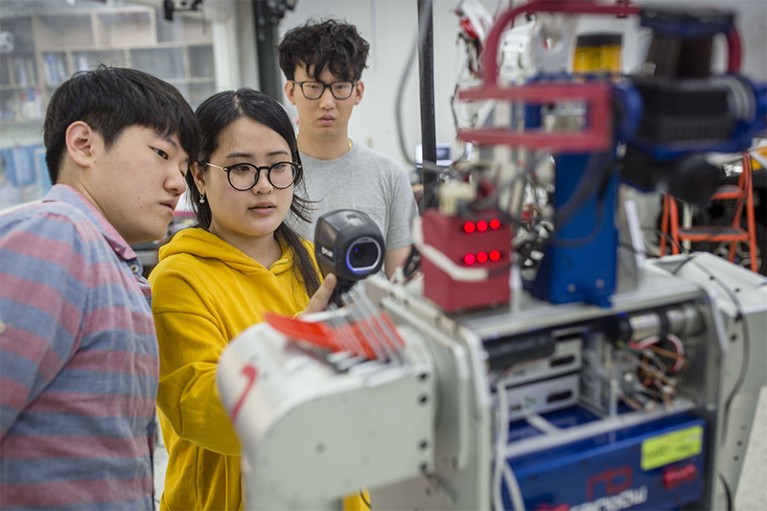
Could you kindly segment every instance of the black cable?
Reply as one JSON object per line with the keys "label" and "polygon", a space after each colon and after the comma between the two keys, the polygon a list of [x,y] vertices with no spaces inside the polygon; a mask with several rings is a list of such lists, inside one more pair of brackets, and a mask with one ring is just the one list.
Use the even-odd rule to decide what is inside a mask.
{"label": "black cable", "polygon": [[[555,213],[553,221],[554,228],[549,239],[544,241],[540,248],[544,248],[548,245],[566,248],[578,248],[589,244],[601,234],[605,217],[604,206],[606,192],[611,174],[610,170],[613,160],[608,153],[594,153],[590,159],[585,173],[580,179],[576,189],[565,204]],[[558,234],[563,224],[570,220],[594,193],[596,188],[597,195],[596,214],[594,225],[588,234],[576,239],[559,238]],[[592,177],[596,178],[598,186],[594,187]],[[605,164],[598,163],[607,156]]]}
{"label": "black cable", "polygon": [[729,511],[733,509],[733,504],[731,491],[727,483],[722,474],[719,471],[717,474],[723,486],[725,491],[726,501],[726,510]]}
{"label": "black cable", "polygon": [[[586,171],[579,181],[578,185],[566,203],[556,211],[553,220],[555,227],[555,233],[558,229],[558,226],[570,219],[591,196],[597,190],[603,190],[606,182],[611,174],[610,171],[614,162],[614,157],[608,153],[593,153],[586,166]],[[607,160],[603,165],[599,165],[602,158]],[[599,183],[598,187],[593,186],[594,182]],[[562,169],[557,169],[557,171],[565,171]]]}
{"label": "black cable", "polygon": [[[657,253],[652,253],[647,250],[643,250],[635,248],[631,243],[623,241],[619,241],[617,245],[621,248],[628,249],[634,254],[639,254],[649,258],[660,258],[664,255]],[[690,255],[685,250],[683,255]],[[648,227],[642,229],[653,229],[655,228]]]}
{"label": "black cable", "polygon": [[[422,161],[421,168],[423,175],[422,183],[423,189],[422,196],[424,199],[423,206],[419,200],[419,213],[423,213],[423,210],[435,207],[438,205],[439,199],[438,193],[440,185],[444,180],[442,177],[444,174],[446,169],[427,161]],[[425,173],[437,173],[439,176],[435,179],[426,179]]]}
{"label": "black cable", "polygon": [[[450,97],[451,116],[452,116],[454,128],[457,133],[460,129],[456,108],[456,104],[458,101],[458,97],[459,85],[460,84],[456,83],[453,93]],[[468,124],[471,128],[475,127],[478,120],[478,114],[475,112],[471,117]],[[468,68],[468,58],[465,66]]]}
{"label": "black cable", "polygon": [[360,498],[365,505],[366,505],[369,510],[372,510],[372,507],[370,501],[366,498],[364,489],[359,492]]}
{"label": "black cable", "polygon": [[404,123],[401,111],[404,103],[405,87],[408,78],[412,69],[412,64],[417,53],[417,49],[421,46],[421,38],[426,33],[425,29],[431,21],[431,15],[422,17],[416,36],[416,39],[411,51],[404,60],[404,66],[397,89],[395,103],[395,122],[397,133],[397,137],[402,155],[409,164],[415,167],[415,162],[410,155],[405,142],[404,131]]}
{"label": "black cable", "polygon": [[633,254],[640,254],[646,257],[658,257],[652,254],[651,254],[645,250],[636,249],[631,243],[625,242],[620,242],[619,240],[618,244],[619,248],[629,249]]}
{"label": "black cable", "polygon": [[416,247],[413,244],[410,251],[402,268],[405,281],[409,281],[415,274],[420,267],[421,257],[420,253]]}
{"label": "black cable", "polygon": [[685,265],[692,261],[693,261],[697,254],[698,253],[689,253],[685,258],[674,270],[670,272],[672,275],[676,275]]}
{"label": "black cable", "polygon": [[397,90],[395,105],[395,123],[397,130],[398,140],[401,152],[405,160],[411,165],[415,167],[415,161],[411,158],[407,149],[404,137],[404,125],[401,112],[401,108],[404,101],[404,93],[405,87],[409,73],[411,61],[415,53],[416,46],[405,60],[405,67],[399,84]]}
{"label": "black cable", "polygon": [[[646,226],[641,228],[641,230],[646,231],[650,231],[656,234],[660,237],[665,238],[669,243],[675,246],[680,253],[685,254],[689,254],[689,251],[682,245],[673,239],[674,238],[656,227]],[[661,257],[666,254],[659,254],[655,257]]]}
{"label": "black cable", "polygon": [[565,248],[578,248],[588,245],[596,239],[602,231],[603,223],[605,219],[604,210],[604,195],[600,195],[596,206],[596,213],[594,225],[591,231],[587,234],[579,238],[572,239],[560,238],[556,237],[556,226],[553,234],[549,241],[549,243],[553,246]]}
{"label": "black cable", "polygon": [[[552,231],[541,222],[536,222],[528,228],[534,237],[515,247],[515,251],[521,256],[520,261],[524,266],[534,251],[542,251],[549,245],[564,247],[575,248],[586,245],[595,239],[600,233],[604,219],[604,203],[606,188],[609,181],[612,158],[606,153],[597,153],[590,158],[586,170],[575,191],[568,201],[555,216],[560,223],[564,222],[581,207],[596,189],[599,194],[599,200],[597,204],[597,216],[594,228],[586,235],[577,239],[564,239],[556,237],[557,230],[556,225]],[[497,199],[493,206],[506,221],[521,226],[525,224],[520,217],[516,217],[500,206]],[[509,182],[505,183],[501,191],[514,187],[520,179],[527,180],[532,173],[534,166],[530,166],[525,172],[515,175]],[[550,233],[548,238],[541,238],[540,231],[535,227],[541,227]],[[464,215],[468,210],[479,209],[476,204],[463,207]],[[598,164],[606,155],[609,161],[603,165]],[[597,187],[592,186],[592,176],[599,183]],[[499,191],[494,197],[498,198],[503,194]]]}

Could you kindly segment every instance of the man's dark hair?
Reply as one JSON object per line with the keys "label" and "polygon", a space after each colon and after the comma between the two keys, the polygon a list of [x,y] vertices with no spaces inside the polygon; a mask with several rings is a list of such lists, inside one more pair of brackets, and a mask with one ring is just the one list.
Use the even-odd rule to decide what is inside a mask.
{"label": "man's dark hair", "polygon": [[315,79],[327,68],[334,75],[343,80],[354,81],[359,80],[366,65],[369,49],[369,43],[360,36],[355,26],[333,19],[323,21],[311,20],[305,24],[289,30],[277,47],[280,67],[288,80],[294,80],[294,71],[298,66],[305,65],[308,76]]}
{"label": "man's dark hair", "polygon": [[81,121],[86,123],[103,137],[106,147],[110,148],[126,127],[137,126],[155,129],[157,133],[164,136],[176,134],[182,147],[189,156],[189,162],[196,161],[200,142],[198,126],[193,110],[178,90],[167,82],[139,70],[100,65],[94,70],[78,72],[56,89],[49,102],[44,122],[44,141],[46,148],[46,162],[51,182],[56,184],[65,147],[65,138],[68,127],[74,122]]}

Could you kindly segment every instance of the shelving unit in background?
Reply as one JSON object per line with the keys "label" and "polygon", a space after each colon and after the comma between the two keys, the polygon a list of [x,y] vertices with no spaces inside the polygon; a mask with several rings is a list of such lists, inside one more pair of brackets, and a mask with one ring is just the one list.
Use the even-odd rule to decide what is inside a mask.
{"label": "shelving unit in background", "polygon": [[12,34],[14,49],[9,53],[0,53],[0,120],[22,122],[42,119],[44,106],[54,88],[76,71],[93,68],[100,63],[141,69],[165,79],[175,85],[188,96],[190,103],[197,104],[214,90],[215,82],[211,31],[203,20],[182,17],[171,22],[157,19],[157,13],[153,8],[140,6],[104,7],[100,9],[78,10],[74,8],[64,9],[65,4],[58,1],[59,7],[36,13],[0,17],[0,32]]}
{"label": "shelving unit in background", "polygon": [[[99,64],[130,67],[146,71],[175,85],[194,107],[215,91],[216,85],[212,31],[208,22],[200,18],[179,16],[172,21],[165,21],[160,12],[149,6],[111,5],[82,1],[72,4],[59,0],[3,0],[0,12],[0,155],[4,180],[17,188],[20,203],[38,198],[50,187],[43,159],[26,155],[36,155],[42,148],[41,123],[49,98],[57,86],[77,71],[94,68]],[[15,167],[34,161],[36,181],[32,184],[21,176],[29,176],[30,170]],[[7,199],[0,204],[0,209],[11,205]]]}

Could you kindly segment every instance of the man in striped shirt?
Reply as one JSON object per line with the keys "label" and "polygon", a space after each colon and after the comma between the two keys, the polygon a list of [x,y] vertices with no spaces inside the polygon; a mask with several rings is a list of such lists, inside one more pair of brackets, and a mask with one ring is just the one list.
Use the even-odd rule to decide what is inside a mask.
{"label": "man in striped shirt", "polygon": [[193,111],[175,87],[138,70],[101,67],[93,71],[78,73],[57,88],[50,101],[43,126],[47,167],[54,186],[43,200],[0,215],[0,509],[152,509],[154,505],[152,460],[155,404],[158,376],[158,353],[147,284],[140,263],[130,244],[163,238],[180,195],[186,190],[184,176],[197,153],[199,135]]}

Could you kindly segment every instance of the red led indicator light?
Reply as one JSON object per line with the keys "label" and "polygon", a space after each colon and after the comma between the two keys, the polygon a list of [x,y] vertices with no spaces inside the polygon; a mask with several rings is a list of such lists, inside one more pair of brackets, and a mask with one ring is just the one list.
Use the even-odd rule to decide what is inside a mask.
{"label": "red led indicator light", "polygon": [[473,223],[475,222],[468,221],[463,224],[463,231],[468,234],[475,232],[477,226]]}
{"label": "red led indicator light", "polygon": [[489,226],[491,230],[497,230],[501,227],[501,223],[499,219],[491,219],[489,222]]}
{"label": "red led indicator light", "polygon": [[501,251],[495,249],[488,252],[481,251],[475,254],[468,253],[463,256],[463,263],[468,266],[476,264],[482,264],[490,262],[497,262],[501,260],[503,256]]}
{"label": "red led indicator light", "polygon": [[488,229],[488,223],[484,220],[479,220],[476,224],[477,231],[480,232],[486,232]]}

